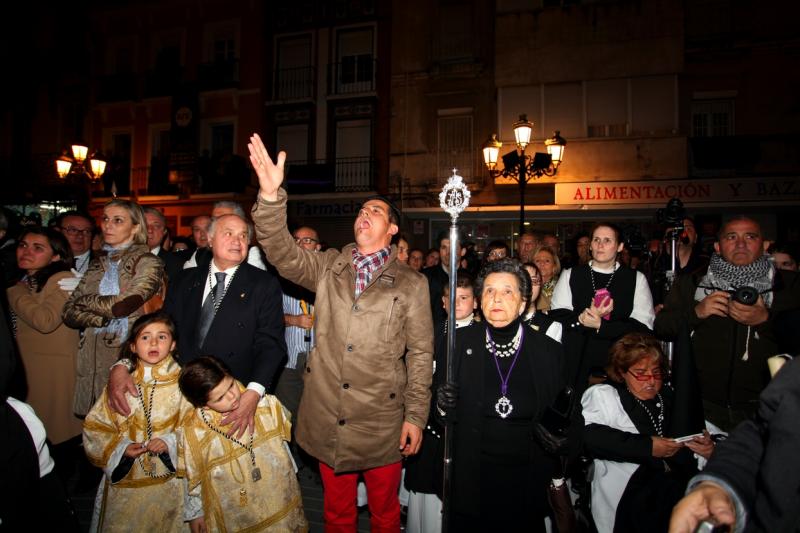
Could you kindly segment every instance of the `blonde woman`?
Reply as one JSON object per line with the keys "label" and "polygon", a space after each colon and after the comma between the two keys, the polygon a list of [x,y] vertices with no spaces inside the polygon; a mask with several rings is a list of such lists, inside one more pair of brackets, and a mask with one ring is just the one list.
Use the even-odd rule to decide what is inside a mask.
{"label": "blonde woman", "polygon": [[101,226],[104,243],[101,250],[94,259],[64,308],[64,321],[69,327],[85,329],[78,351],[77,378],[73,411],[79,415],[86,415],[107,384],[110,366],[116,361],[121,343],[127,338],[129,325],[144,313],[143,304],[160,291],[163,277],[163,262],[149,252],[144,214],[138,203],[115,198],[104,206]]}

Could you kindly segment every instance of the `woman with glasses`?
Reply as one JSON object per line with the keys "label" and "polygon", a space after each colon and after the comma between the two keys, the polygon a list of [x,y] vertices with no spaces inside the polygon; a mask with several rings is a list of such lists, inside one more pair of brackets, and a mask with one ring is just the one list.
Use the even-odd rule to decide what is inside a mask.
{"label": "woman with glasses", "polygon": [[101,225],[104,243],[97,257],[93,258],[86,272],[64,308],[64,321],[69,327],[85,329],[78,352],[77,378],[73,411],[79,415],[86,415],[107,384],[110,368],[117,359],[120,344],[126,339],[129,325],[144,313],[143,305],[161,290],[164,266],[161,260],[149,252],[144,214],[142,209],[137,203],[116,198],[105,205]]}
{"label": "woman with glasses", "polygon": [[697,466],[692,453],[707,459],[713,451],[715,445],[707,432],[686,442],[674,441],[679,435],[667,435],[673,411],[674,392],[664,381],[667,377],[667,361],[656,338],[646,333],[628,333],[612,345],[607,369],[608,381],[585,390],[581,401],[585,423],[583,438],[586,451],[594,458],[591,510],[598,532],[652,532],[667,531],[671,509],[683,495],[689,478],[696,473]]}
{"label": "woman with glasses", "polygon": [[510,249],[506,242],[501,240],[494,240],[487,245],[484,251],[482,265],[480,266],[484,266],[488,263],[500,260],[505,258],[510,257]]}

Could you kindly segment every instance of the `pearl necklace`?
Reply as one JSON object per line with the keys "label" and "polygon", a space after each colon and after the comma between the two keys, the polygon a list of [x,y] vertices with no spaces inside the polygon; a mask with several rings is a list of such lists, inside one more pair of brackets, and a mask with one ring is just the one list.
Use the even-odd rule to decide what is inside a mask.
{"label": "pearl necklace", "polygon": [[658,401],[655,406],[659,408],[659,412],[657,418],[653,416],[652,412],[648,408],[643,401],[638,398],[628,389],[628,391],[636,402],[641,406],[648,416],[658,436],[663,436],[663,430],[662,426],[664,418],[664,403],[660,393],[655,394],[658,399]]}
{"label": "pearl necklace", "polygon": [[522,325],[520,324],[516,333],[512,340],[508,343],[504,344],[498,344],[492,339],[487,327],[485,345],[487,350],[491,353],[496,354],[497,357],[505,358],[514,355],[517,351],[520,345],[522,333]]}
{"label": "pearl necklace", "polygon": [[[592,295],[596,294],[596,287],[595,283],[594,274],[593,263],[589,263],[590,273],[590,278],[592,286]],[[616,261],[610,277],[604,288],[607,289],[609,288],[613,280],[615,274],[618,269],[618,265]]]}

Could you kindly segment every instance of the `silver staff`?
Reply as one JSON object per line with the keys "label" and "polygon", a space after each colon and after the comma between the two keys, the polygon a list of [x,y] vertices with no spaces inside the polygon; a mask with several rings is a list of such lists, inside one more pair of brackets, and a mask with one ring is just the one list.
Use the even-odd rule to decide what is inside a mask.
{"label": "silver staff", "polygon": [[[457,220],[460,214],[467,208],[471,194],[461,176],[457,174],[457,169],[453,168],[453,174],[449,178],[439,196],[441,208],[451,216],[451,223],[449,235],[450,247],[449,268],[449,309],[447,325],[446,382],[454,381],[455,340],[456,320],[455,316],[456,300],[456,287],[459,257],[456,252],[459,248]],[[452,441],[453,433],[452,422],[447,420],[444,433],[444,455],[442,531],[447,533],[449,524],[451,483],[452,471]]]}

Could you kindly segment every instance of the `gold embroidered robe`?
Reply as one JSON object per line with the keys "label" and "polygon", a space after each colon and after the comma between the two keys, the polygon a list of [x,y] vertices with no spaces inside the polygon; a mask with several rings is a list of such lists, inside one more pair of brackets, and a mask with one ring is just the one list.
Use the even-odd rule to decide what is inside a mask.
{"label": "gold embroidered robe", "polygon": [[[140,443],[147,441],[145,412],[140,399],[128,396],[131,413],[126,417],[111,410],[107,401],[106,388],[85,419],[83,437],[85,451],[91,463],[104,469],[105,473],[99,489],[99,516],[96,509],[93,524],[98,531],[129,532],[135,531],[150,532],[188,531],[188,525],[183,522],[185,481],[178,478],[181,474],[155,479],[148,476],[142,466],[143,461],[148,469],[148,454],[141,455],[142,461],[136,459],[129,472],[116,483],[111,483],[111,474],[120,461],[120,450],[131,442]],[[133,374],[134,382],[139,385],[145,406],[149,406],[152,392],[151,422],[153,438],[160,437],[171,446],[172,465],[178,469],[177,452],[181,422],[191,413],[192,407],[182,396],[178,387],[179,365],[169,356],[158,364],[151,367],[151,378],[147,376],[144,365],[140,360]],[[156,475],[166,473],[167,469],[158,457],[152,456],[150,460]]]}
{"label": "gold embroidered robe", "polygon": [[[243,447],[222,436],[208,427],[197,408],[187,419],[182,436],[182,457],[190,495],[201,498],[205,523],[208,531],[233,532],[257,531],[286,532],[308,531],[308,526],[304,514],[299,486],[290,456],[285,442],[290,440],[291,425],[286,410],[274,396],[268,395],[261,399],[256,410],[253,444],[256,462],[262,478],[256,482],[252,478],[251,454]],[[214,426],[226,433],[228,426],[220,427],[221,414],[206,408],[205,417]],[[245,433],[240,442],[249,444],[249,434]]]}

